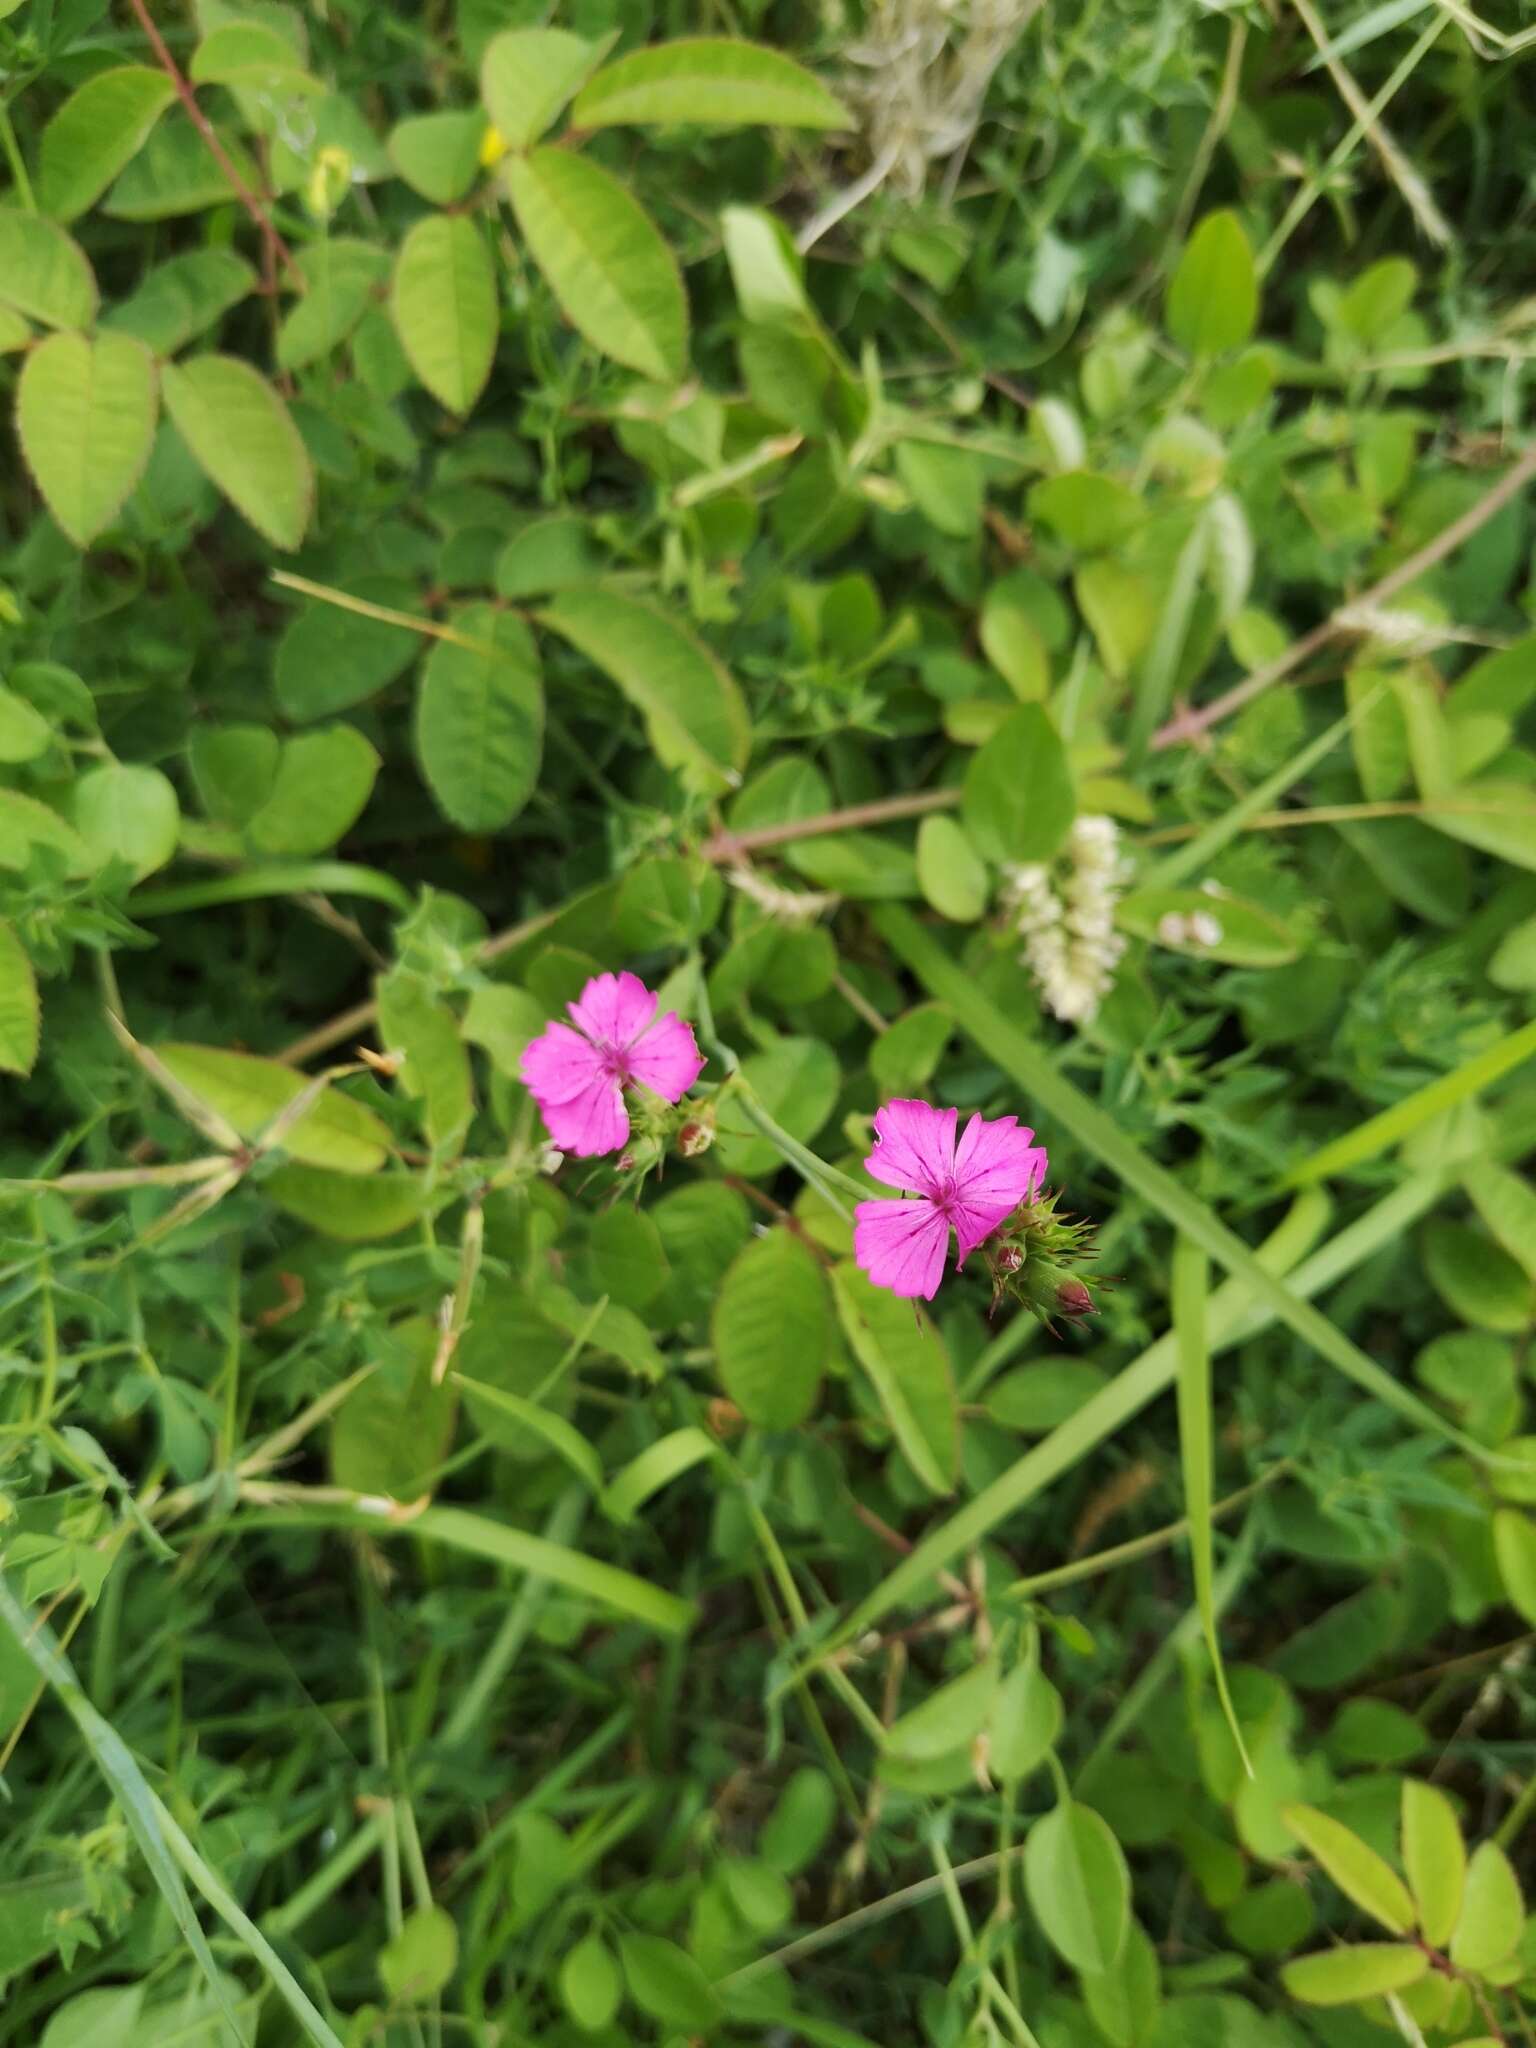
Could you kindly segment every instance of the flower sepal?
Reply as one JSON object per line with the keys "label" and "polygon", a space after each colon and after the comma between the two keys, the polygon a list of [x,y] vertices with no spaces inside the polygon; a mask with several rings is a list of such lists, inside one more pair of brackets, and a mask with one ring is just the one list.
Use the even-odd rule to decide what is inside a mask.
{"label": "flower sepal", "polygon": [[1056,1318],[1079,1322],[1098,1312],[1090,1277],[1082,1268],[1096,1257],[1091,1224],[1060,1212],[1056,1195],[1043,1193],[1020,1204],[982,1248],[994,1282],[994,1307],[1006,1295],[1052,1329]]}

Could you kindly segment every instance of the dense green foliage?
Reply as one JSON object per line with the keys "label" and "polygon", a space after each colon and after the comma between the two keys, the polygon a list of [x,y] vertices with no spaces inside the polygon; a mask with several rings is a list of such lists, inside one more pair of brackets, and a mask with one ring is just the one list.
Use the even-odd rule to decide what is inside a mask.
{"label": "dense green foliage", "polygon": [[[1522,7],[1432,0],[972,0],[683,7],[639,0],[433,4],[0,0],[0,371],[15,429],[0,534],[0,2032],[5,2048],[500,2048],[694,2041],[1065,2048],[1334,2048],[1536,2041],[1535,1703],[1526,1674],[1535,1619],[1536,612],[1524,447],[1535,161]],[[877,1289],[850,1258],[874,1111],[904,1095],[1032,1123],[1060,1206],[1097,1229],[1093,1312],[1050,1271],[949,1273],[930,1312]],[[692,1022],[710,1065],[676,1114],[642,1098],[622,1157],[552,1157],[519,1070],[524,1049],[597,972],[625,967]]]}

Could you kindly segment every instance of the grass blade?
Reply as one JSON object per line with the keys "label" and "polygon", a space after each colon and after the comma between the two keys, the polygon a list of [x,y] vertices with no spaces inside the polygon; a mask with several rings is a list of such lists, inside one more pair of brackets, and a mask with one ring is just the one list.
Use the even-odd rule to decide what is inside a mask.
{"label": "grass blade", "polygon": [[1532,1019],[1449,1074],[1440,1077],[1320,1149],[1288,1171],[1279,1185],[1294,1189],[1347,1172],[1402,1141],[1430,1119],[1470,1099],[1536,1055],[1536,1020]]}
{"label": "grass blade", "polygon": [[[1301,1338],[1349,1379],[1420,1430],[1441,1437],[1484,1463],[1495,1455],[1452,1426],[1397,1381],[1314,1308],[1279,1281],[1209,1207],[1118,1128],[1114,1121],[1059,1072],[1043,1045],[1031,1039],[976,987],[975,982],[908,912],[892,904],[874,907],[871,921],[932,995],[952,1005],[958,1022],[978,1046],[1026,1091],[1031,1106],[1070,1132],[1155,1210],[1216,1260],[1230,1274],[1247,1282],[1253,1293]],[[1530,1036],[1530,1050],[1536,1051],[1535,1022],[1514,1036]]]}
{"label": "grass blade", "polygon": [[173,1919],[207,1977],[234,2040],[243,2043],[249,2039],[229,2003],[223,1981],[184,1884],[179,1865],[186,1857],[208,1883],[199,1887],[243,1941],[284,1998],[314,2048],[342,2048],[338,2038],[266,1941],[224,1890],[152,1792],[132,1754],[114,1728],[91,1704],[49,1630],[29,1616],[0,1574],[0,1618],[22,1652],[53,1691],[75,1725],[87,1750],[113,1791]]}
{"label": "grass blade", "polygon": [[1196,1601],[1211,1662],[1218,1696],[1247,1775],[1254,1775],[1230,1694],[1220,1646],[1213,1592],[1213,1435],[1211,1361],[1207,1330],[1209,1263],[1204,1251],[1181,1232],[1175,1243],[1172,1270],[1171,1301],[1177,1365],[1177,1398],[1181,1463]]}

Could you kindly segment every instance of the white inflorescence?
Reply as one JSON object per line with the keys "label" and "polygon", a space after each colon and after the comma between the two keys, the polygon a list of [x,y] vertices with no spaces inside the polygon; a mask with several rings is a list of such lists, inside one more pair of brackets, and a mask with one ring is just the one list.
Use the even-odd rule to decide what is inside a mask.
{"label": "white inflorescence", "polygon": [[1115,930],[1115,908],[1126,879],[1126,864],[1120,847],[1118,827],[1112,818],[1094,815],[1077,818],[1069,834],[1059,886],[1051,868],[1037,863],[1005,870],[1005,899],[1016,912],[1017,929],[1026,938],[1023,958],[1035,980],[1045,1007],[1063,1021],[1079,1024],[1090,1022],[1110,989],[1127,941]]}

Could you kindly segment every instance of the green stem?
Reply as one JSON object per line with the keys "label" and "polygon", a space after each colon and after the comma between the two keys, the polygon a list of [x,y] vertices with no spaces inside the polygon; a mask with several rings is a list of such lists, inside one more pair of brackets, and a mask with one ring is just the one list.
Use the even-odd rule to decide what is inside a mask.
{"label": "green stem", "polygon": [[129,896],[127,908],[135,917],[156,917],[241,901],[300,894],[354,895],[378,900],[403,915],[413,907],[410,893],[390,876],[374,869],[350,863],[317,861],[243,870],[188,884],[140,892]]}
{"label": "green stem", "polygon": [[26,211],[34,214],[37,210],[36,200],[17,141],[7,105],[0,100],[0,148],[3,152],[14,181],[17,193]]}

